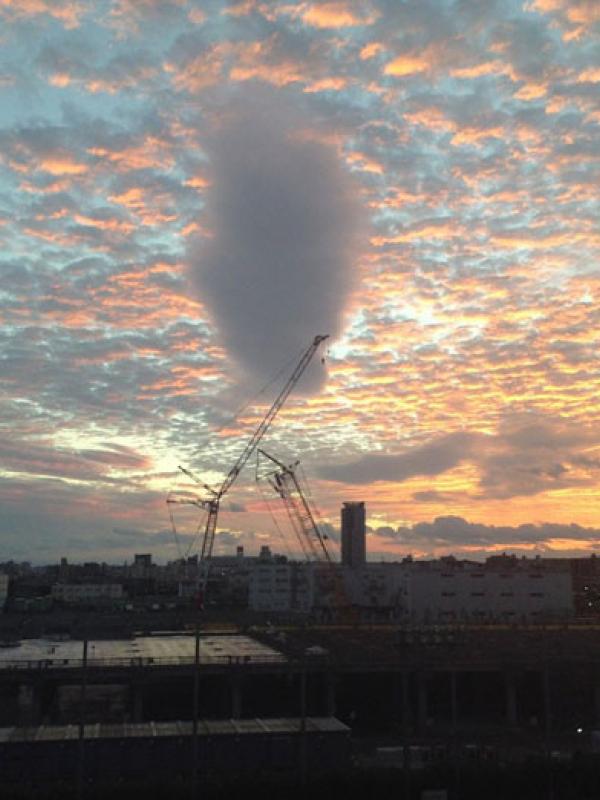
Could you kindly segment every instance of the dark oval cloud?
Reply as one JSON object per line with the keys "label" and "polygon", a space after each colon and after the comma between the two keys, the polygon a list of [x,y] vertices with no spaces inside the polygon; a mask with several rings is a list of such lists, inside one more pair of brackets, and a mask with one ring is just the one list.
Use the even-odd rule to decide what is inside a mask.
{"label": "dark oval cloud", "polygon": [[[299,128],[308,125],[298,112],[281,102],[280,97],[255,88],[230,103],[223,111],[206,146],[211,162],[211,187],[208,193],[208,216],[212,239],[194,242],[190,254],[190,272],[196,292],[216,324],[227,351],[250,377],[264,378],[309,343],[316,334],[339,334],[343,312],[353,284],[362,218],[357,191],[332,147],[300,135]],[[314,389],[318,376],[313,368],[311,384]]]}

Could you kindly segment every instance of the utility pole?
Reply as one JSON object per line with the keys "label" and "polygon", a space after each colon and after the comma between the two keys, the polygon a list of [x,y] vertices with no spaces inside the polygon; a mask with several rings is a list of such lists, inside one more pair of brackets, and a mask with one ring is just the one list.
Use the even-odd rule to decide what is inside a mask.
{"label": "utility pole", "polygon": [[308,763],[307,765],[307,676],[306,661],[304,657],[302,664],[300,679],[300,750],[300,772],[301,784],[305,785],[307,782]]}
{"label": "utility pole", "polygon": [[193,687],[193,709],[192,744],[192,796],[193,800],[197,797],[198,787],[198,769],[199,753],[198,728],[199,679],[200,645],[200,623],[198,615],[195,624],[195,651],[194,664]]}
{"label": "utility pole", "polygon": [[87,633],[83,642],[83,650],[82,671],[80,697],[80,707],[78,733],[78,781],[77,785],[78,789],[77,795],[79,800],[84,797],[85,777],[85,717],[87,677],[88,644]]}

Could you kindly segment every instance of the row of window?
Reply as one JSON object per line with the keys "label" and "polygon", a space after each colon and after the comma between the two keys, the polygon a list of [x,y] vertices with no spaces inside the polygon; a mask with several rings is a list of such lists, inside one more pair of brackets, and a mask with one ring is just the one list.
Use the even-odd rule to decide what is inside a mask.
{"label": "row of window", "polygon": [[[476,573],[449,572],[445,573],[440,573],[440,577],[445,578],[462,577],[469,574],[471,578],[481,578],[490,577],[497,574],[495,573]],[[545,575],[541,573],[531,573],[526,576],[521,573],[501,573],[497,576],[503,579],[512,579],[520,577],[526,577],[532,579],[542,579]]]}
{"label": "row of window", "polygon": [[[445,591],[441,592],[441,597],[456,597],[458,592],[452,592]],[[501,597],[514,597],[516,593],[512,592],[502,592],[498,595]],[[486,592],[471,592],[470,595],[472,597],[482,597],[486,596]],[[546,595],[542,592],[530,592],[529,595],[531,597],[543,597]],[[489,596],[493,597],[495,595],[491,592]]]}

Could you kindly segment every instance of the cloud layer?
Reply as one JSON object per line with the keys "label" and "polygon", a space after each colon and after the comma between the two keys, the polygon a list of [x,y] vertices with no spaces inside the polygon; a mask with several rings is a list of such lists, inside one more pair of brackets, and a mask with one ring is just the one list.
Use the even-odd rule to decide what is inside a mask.
{"label": "cloud layer", "polygon": [[[332,333],[325,372],[317,361],[310,383],[291,397],[266,442],[273,454],[303,459],[324,517],[335,528],[342,500],[366,500],[373,528],[409,528],[451,515],[488,528],[577,524],[584,552],[600,522],[598,503],[600,351],[600,146],[600,21],[595,3],[584,0],[407,0],[300,2],[165,0],[0,0],[0,382],[2,552],[56,552],[105,538],[111,552],[115,529],[160,534],[167,523],[164,499],[183,463],[211,483],[229,469],[275,393],[275,385],[251,403],[257,388],[319,333]],[[242,476],[230,501],[247,509],[222,525],[254,545],[274,540],[273,526],[247,474]]]}

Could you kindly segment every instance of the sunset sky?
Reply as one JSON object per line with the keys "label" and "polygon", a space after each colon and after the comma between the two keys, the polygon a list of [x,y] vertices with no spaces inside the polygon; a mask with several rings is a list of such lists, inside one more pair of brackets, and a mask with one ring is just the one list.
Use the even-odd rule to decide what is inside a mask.
{"label": "sunset sky", "polygon": [[[222,479],[313,336],[332,335],[264,441],[265,449],[283,459],[300,459],[320,514],[335,535],[342,501],[366,501],[371,558],[452,554],[478,558],[499,551],[556,555],[600,551],[600,3],[596,0],[346,0],[328,2],[256,0],[0,0],[0,558],[46,562],[59,559],[122,561],[147,551],[163,562],[179,555],[164,502],[170,490],[186,490],[179,463],[212,484]],[[262,544],[290,553],[254,480],[254,459],[224,500],[216,551],[226,554],[242,543],[250,555]],[[182,513],[179,545],[187,551],[195,524]]]}

